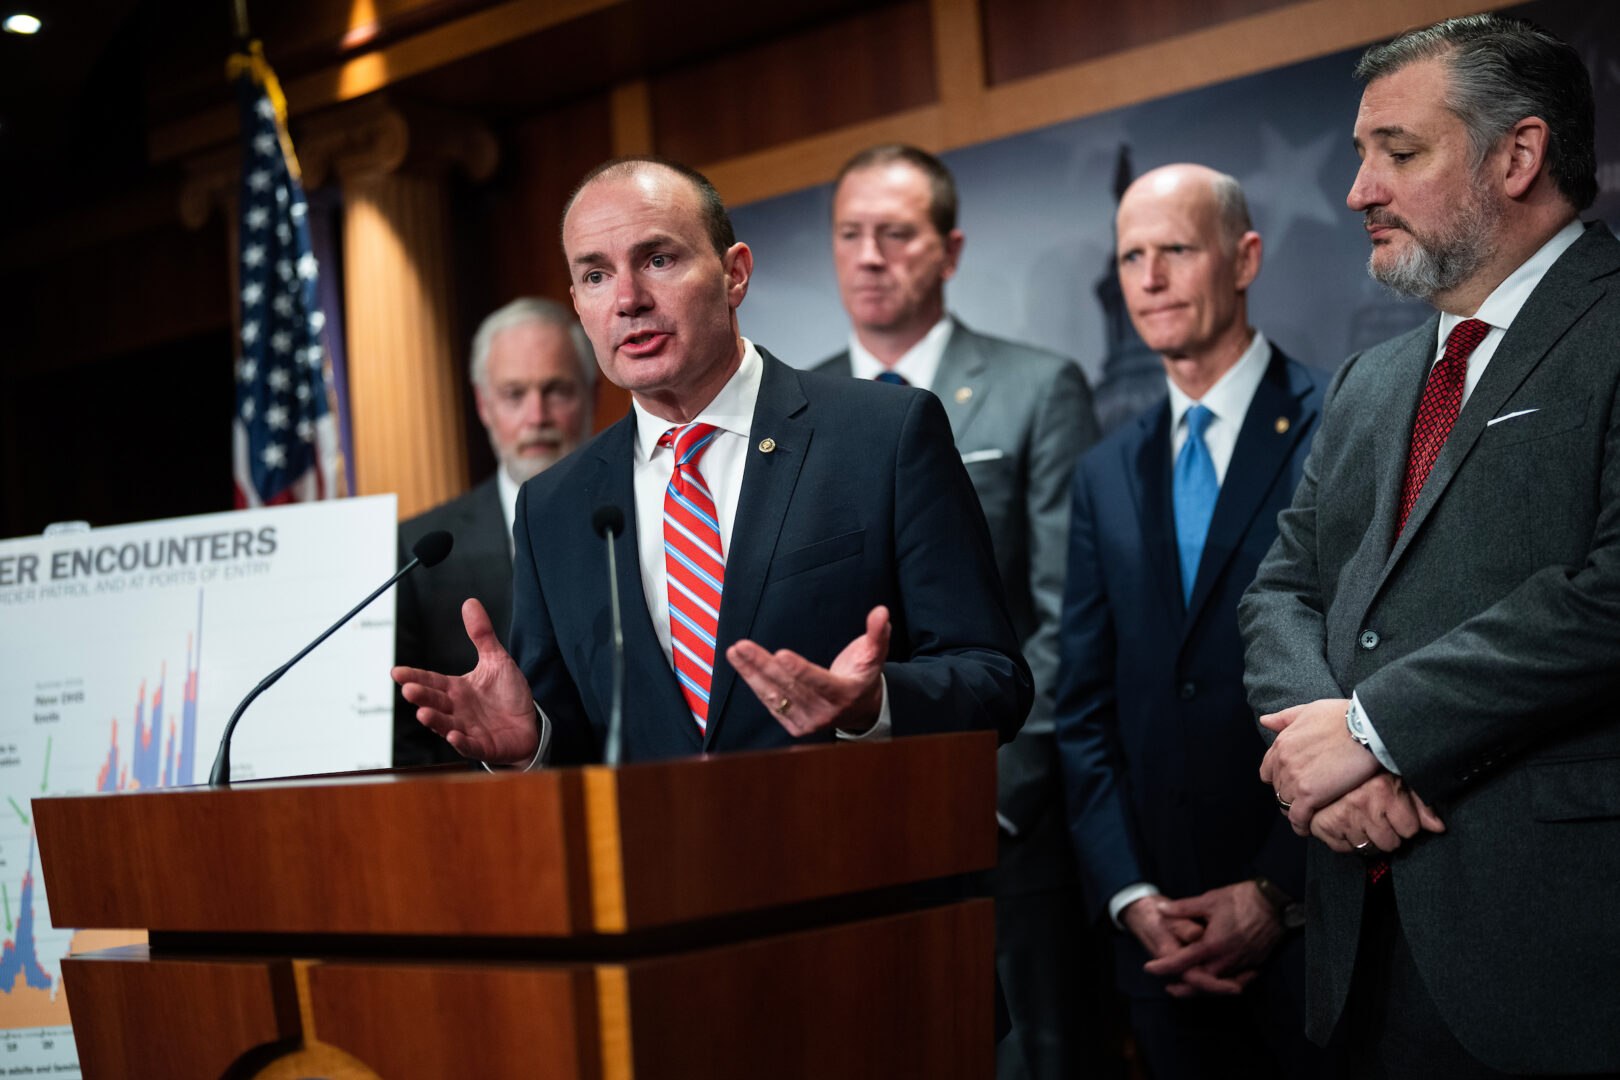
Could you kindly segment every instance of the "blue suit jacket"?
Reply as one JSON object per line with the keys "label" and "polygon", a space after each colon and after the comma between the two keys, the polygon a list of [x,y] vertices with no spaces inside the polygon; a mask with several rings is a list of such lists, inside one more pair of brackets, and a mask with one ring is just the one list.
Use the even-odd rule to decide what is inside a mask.
{"label": "blue suit jacket", "polygon": [[[938,399],[924,392],[796,371],[760,350],[764,367],[726,571],[707,734],[700,736],[654,633],[640,579],[633,488],[634,412],[522,488],[516,513],[512,652],[553,724],[552,762],[567,763],[600,760],[611,697],[611,628],[604,545],[589,524],[596,506],[613,504],[624,510],[628,527],[614,542],[626,640],[623,760],[644,760],[713,751],[775,747],[795,742],[724,659],[728,644],[746,636],[769,650],[789,648],[824,667],[861,632],[871,606],[889,605],[893,631],[885,678],[895,734],[994,728],[1004,741],[1013,737],[1032,703],[1032,681],[1006,613],[985,522]],[[831,731],[809,738],[830,742]]]}
{"label": "blue suit jacket", "polygon": [[[1091,911],[1099,915],[1120,888],[1149,881],[1170,897],[1185,897],[1263,873],[1297,898],[1304,895],[1304,850],[1256,772],[1264,750],[1243,688],[1243,655],[1236,614],[1238,601],[1277,534],[1276,516],[1291,501],[1319,415],[1323,391],[1317,377],[1273,348],[1270,363],[1246,414],[1215,508],[1189,605],[1183,601],[1172,508],[1170,411],[1168,400],[1117,429],[1083,458],[1074,481],[1069,564],[1060,641],[1062,661],[1055,720],[1071,833]],[[1118,977],[1128,993],[1155,992],[1159,984],[1140,971],[1146,953],[1126,934]]]}

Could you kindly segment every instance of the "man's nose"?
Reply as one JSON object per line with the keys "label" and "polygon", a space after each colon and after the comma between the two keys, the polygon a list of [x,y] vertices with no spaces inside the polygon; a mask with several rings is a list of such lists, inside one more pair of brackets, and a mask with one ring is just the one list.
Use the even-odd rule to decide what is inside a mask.
{"label": "man's nose", "polygon": [[1357,171],[1356,177],[1347,195],[1346,204],[1352,211],[1361,212],[1372,206],[1381,205],[1388,200],[1382,182],[1367,160],[1363,160]]}
{"label": "man's nose", "polygon": [[866,267],[881,268],[886,262],[878,242],[876,231],[863,234],[858,241],[857,256],[859,265]]}
{"label": "man's nose", "polygon": [[646,288],[640,274],[632,272],[620,275],[616,280],[618,288],[615,298],[618,314],[628,316],[636,316],[652,308],[653,304],[650,292]]}

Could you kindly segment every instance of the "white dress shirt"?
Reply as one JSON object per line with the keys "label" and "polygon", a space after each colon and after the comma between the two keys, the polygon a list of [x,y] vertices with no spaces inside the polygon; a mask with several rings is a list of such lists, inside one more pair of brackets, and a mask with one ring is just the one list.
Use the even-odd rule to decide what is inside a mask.
{"label": "white dress shirt", "polygon": [[849,341],[851,372],[854,377],[871,380],[884,371],[892,371],[904,378],[909,385],[920,389],[931,390],[939,365],[953,333],[954,323],[947,313],[927,333],[892,365],[885,365],[863,346],[852,331]]}
{"label": "white dress shirt", "polygon": [[504,517],[509,554],[514,554],[514,529],[516,504],[521,485],[510,477],[504,466],[498,463],[496,474],[499,499]]}
{"label": "white dress shirt", "polygon": [[[1551,266],[1578,240],[1584,231],[1583,223],[1577,218],[1566,225],[1494,289],[1472,317],[1444,312],[1440,314],[1434,363],[1443,357],[1447,338],[1455,327],[1469,317],[1488,323],[1491,330],[1470,355],[1467,364],[1463,402],[1472,394],[1509,327]],[[1353,731],[1365,736],[1368,746],[1383,767],[1397,776],[1402,774],[1353,691],[1351,711],[1346,721]]]}
{"label": "white dress shirt", "polygon": [[[1186,413],[1194,404],[1203,404],[1214,416],[1206,429],[1204,440],[1213,462],[1218,484],[1223,483],[1248,409],[1270,363],[1271,347],[1264,335],[1257,329],[1250,344],[1234,365],[1200,399],[1194,400],[1167,378],[1171,414],[1172,462],[1180,452],[1188,436]],[[1129,904],[1144,897],[1161,894],[1159,888],[1151,883],[1139,881],[1120,890],[1109,900],[1108,913],[1115,926],[1124,929],[1119,916]]]}
{"label": "white dress shirt", "polygon": [[1178,456],[1188,437],[1186,414],[1193,405],[1202,404],[1212,413],[1212,419],[1205,430],[1204,441],[1212,459],[1218,484],[1223,483],[1248,407],[1265,374],[1270,361],[1271,345],[1260,331],[1255,331],[1251,343],[1238,360],[1199,400],[1192,399],[1167,377],[1171,414],[1172,462]]}

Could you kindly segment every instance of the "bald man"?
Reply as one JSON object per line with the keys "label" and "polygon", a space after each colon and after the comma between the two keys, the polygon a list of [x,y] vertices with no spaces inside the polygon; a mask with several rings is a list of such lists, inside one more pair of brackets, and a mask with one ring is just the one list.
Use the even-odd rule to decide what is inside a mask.
{"label": "bald man", "polygon": [[1246,298],[1261,266],[1262,247],[1236,180],[1199,165],[1172,165],[1144,174],[1123,195],[1117,217],[1117,267],[1130,315],[1139,334],[1163,358],[1167,400],[1114,431],[1082,459],[1074,481],[1055,723],[1066,791],[1069,828],[1092,916],[1106,914],[1118,930],[1116,969],[1139,1047],[1154,1077],[1320,1076],[1322,1065],[1303,1036],[1303,954],[1299,923],[1305,849],[1253,773],[1265,751],[1244,695],[1236,604],[1276,534],[1276,518],[1294,491],[1320,413],[1322,384],[1248,324]]}

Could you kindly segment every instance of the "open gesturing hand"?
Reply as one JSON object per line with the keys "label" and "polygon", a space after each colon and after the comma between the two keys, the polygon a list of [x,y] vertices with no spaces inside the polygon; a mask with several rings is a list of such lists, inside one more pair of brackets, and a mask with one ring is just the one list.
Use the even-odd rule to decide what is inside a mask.
{"label": "open gesturing hand", "polygon": [[409,667],[394,667],[390,673],[406,700],[417,707],[417,720],[443,737],[461,755],[491,763],[525,763],[535,755],[539,740],[536,709],[526,678],[497,639],[487,613],[477,599],[468,599],[461,608],[465,628],[479,655],[475,668],[464,675],[450,676]]}
{"label": "open gesturing hand", "polygon": [[882,701],[881,672],[888,653],[891,631],[888,609],[880,604],[868,613],[865,631],[842,650],[829,668],[822,668],[787,648],[772,653],[746,638],[733,643],[726,652],[727,660],[788,732],[798,737],[830,727],[852,732],[866,731],[878,718]]}

